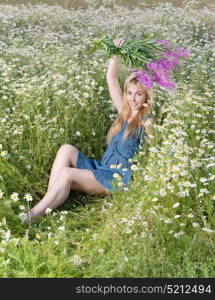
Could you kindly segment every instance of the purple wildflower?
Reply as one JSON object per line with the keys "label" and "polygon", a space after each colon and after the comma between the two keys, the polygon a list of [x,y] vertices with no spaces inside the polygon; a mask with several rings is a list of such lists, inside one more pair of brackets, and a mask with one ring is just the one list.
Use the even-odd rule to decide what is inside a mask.
{"label": "purple wildflower", "polygon": [[179,61],[170,60],[166,58],[161,58],[163,59],[160,59],[159,63],[162,67],[164,69],[167,71],[173,70],[175,67],[175,65],[179,63]]}
{"label": "purple wildflower", "polygon": [[153,85],[153,81],[151,76],[145,71],[135,70],[131,71],[136,74],[135,75],[135,76],[137,79],[138,80],[146,86],[146,88],[150,89]]}
{"label": "purple wildflower", "polygon": [[181,57],[189,57],[190,55],[190,51],[188,49],[179,47],[175,47],[177,48],[175,49],[178,56]]}
{"label": "purple wildflower", "polygon": [[154,61],[152,62],[147,64],[147,67],[151,70],[156,72],[158,69],[158,65],[156,61]]}
{"label": "purple wildflower", "polygon": [[170,47],[171,45],[171,43],[169,41],[165,40],[155,40],[156,43],[160,43],[164,45],[166,47]]}
{"label": "purple wildflower", "polygon": [[148,71],[134,70],[131,72],[135,73],[136,78],[145,85],[149,89],[152,87],[154,82],[155,82],[167,89],[171,89],[175,88],[175,84],[172,82],[171,75],[172,72],[179,63],[179,57],[189,57],[190,53],[188,49],[179,47],[173,47],[169,41],[165,40],[156,40],[155,42],[162,44],[166,48],[163,52],[163,57],[161,57],[157,60],[153,60],[146,64]]}
{"label": "purple wildflower", "polygon": [[157,71],[161,68],[166,70],[167,71],[173,70],[176,67],[174,66],[180,62],[178,61],[170,60],[166,58],[161,58],[161,59],[156,61],[152,61],[152,62],[147,64],[147,67],[151,70],[156,72]]}
{"label": "purple wildflower", "polygon": [[159,64],[159,67],[157,71],[153,72],[154,81],[160,85],[166,88],[167,89],[175,88],[173,87],[175,86],[174,84],[171,80],[170,72],[169,71],[164,69],[161,64],[160,66]]}
{"label": "purple wildflower", "polygon": [[152,71],[153,75],[153,79],[155,82],[168,89],[170,89],[174,87],[174,83],[172,82],[170,77],[170,73],[175,67],[175,62],[173,62],[165,58],[162,58],[162,59],[155,61],[146,65]]}
{"label": "purple wildflower", "polygon": [[155,82],[167,89],[169,90],[174,88],[175,86],[175,85],[170,79],[168,76],[161,76],[161,74],[158,75],[158,74],[153,75],[155,76]]}
{"label": "purple wildflower", "polygon": [[169,57],[171,58],[172,68],[173,70],[178,63],[179,65],[179,55],[176,53],[172,51],[167,51],[163,53],[165,54],[164,55]]}

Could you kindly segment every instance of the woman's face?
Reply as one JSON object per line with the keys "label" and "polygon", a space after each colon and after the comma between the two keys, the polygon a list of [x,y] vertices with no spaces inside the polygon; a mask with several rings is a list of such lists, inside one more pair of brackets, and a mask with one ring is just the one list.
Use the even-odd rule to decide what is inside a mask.
{"label": "woman's face", "polygon": [[140,110],[145,102],[147,98],[144,90],[140,88],[136,85],[132,83],[131,82],[128,86],[127,91],[127,97],[129,105],[131,109],[131,110],[135,111],[136,110]]}

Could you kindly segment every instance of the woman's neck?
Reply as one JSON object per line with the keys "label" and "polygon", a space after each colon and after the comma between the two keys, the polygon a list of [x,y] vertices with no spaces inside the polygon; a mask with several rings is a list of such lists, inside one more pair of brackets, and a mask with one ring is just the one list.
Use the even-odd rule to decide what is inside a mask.
{"label": "woman's neck", "polygon": [[134,117],[140,112],[136,110],[134,111],[130,111],[130,117],[134,118]]}
{"label": "woman's neck", "polygon": [[135,113],[130,112],[130,116],[129,114],[128,120],[132,120],[137,116],[138,112],[133,112]]}

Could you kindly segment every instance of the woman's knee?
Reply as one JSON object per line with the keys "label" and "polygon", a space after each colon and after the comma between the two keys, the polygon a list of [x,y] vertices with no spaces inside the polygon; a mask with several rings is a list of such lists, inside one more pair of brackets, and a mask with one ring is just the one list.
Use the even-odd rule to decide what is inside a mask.
{"label": "woman's knee", "polygon": [[72,167],[76,167],[77,163],[78,153],[78,149],[74,146],[69,144],[65,144],[63,145],[59,148],[58,153],[68,156],[68,157],[70,160]]}
{"label": "woman's knee", "polygon": [[73,181],[75,177],[74,178],[75,174],[74,169],[69,167],[66,167],[62,168],[62,169],[59,176],[60,176],[61,179],[68,182],[72,183],[72,181]]}
{"label": "woman's knee", "polygon": [[76,148],[72,145],[68,144],[64,144],[61,146],[60,147],[58,150],[58,152],[63,152],[68,151],[66,152],[70,151],[70,152],[74,150],[72,149]]}

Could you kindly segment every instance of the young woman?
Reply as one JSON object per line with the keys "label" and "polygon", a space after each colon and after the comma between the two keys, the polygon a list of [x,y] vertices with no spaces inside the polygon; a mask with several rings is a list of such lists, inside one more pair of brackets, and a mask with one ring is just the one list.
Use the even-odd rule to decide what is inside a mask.
{"label": "young woman", "polygon": [[[106,194],[112,191],[114,187],[113,182],[117,178],[119,188],[125,187],[131,180],[132,173],[130,160],[139,149],[139,146],[145,142],[145,132],[148,136],[151,144],[153,136],[152,137],[153,118],[151,114],[152,105],[151,101],[152,97],[150,93],[142,83],[138,81],[134,75],[127,78],[124,85],[124,92],[123,95],[118,81],[119,71],[119,66],[118,57],[115,56],[110,60],[107,73],[107,81],[110,95],[115,106],[118,112],[118,116],[112,125],[107,136],[108,147],[100,161],[88,158],[73,145],[65,144],[60,147],[55,158],[50,175],[47,193],[39,203],[28,212],[27,217],[29,221],[44,214],[48,208],[54,209],[63,203],[68,197],[71,190],[79,191],[94,195]],[[124,42],[122,38],[114,40],[116,46],[121,47]]]}

